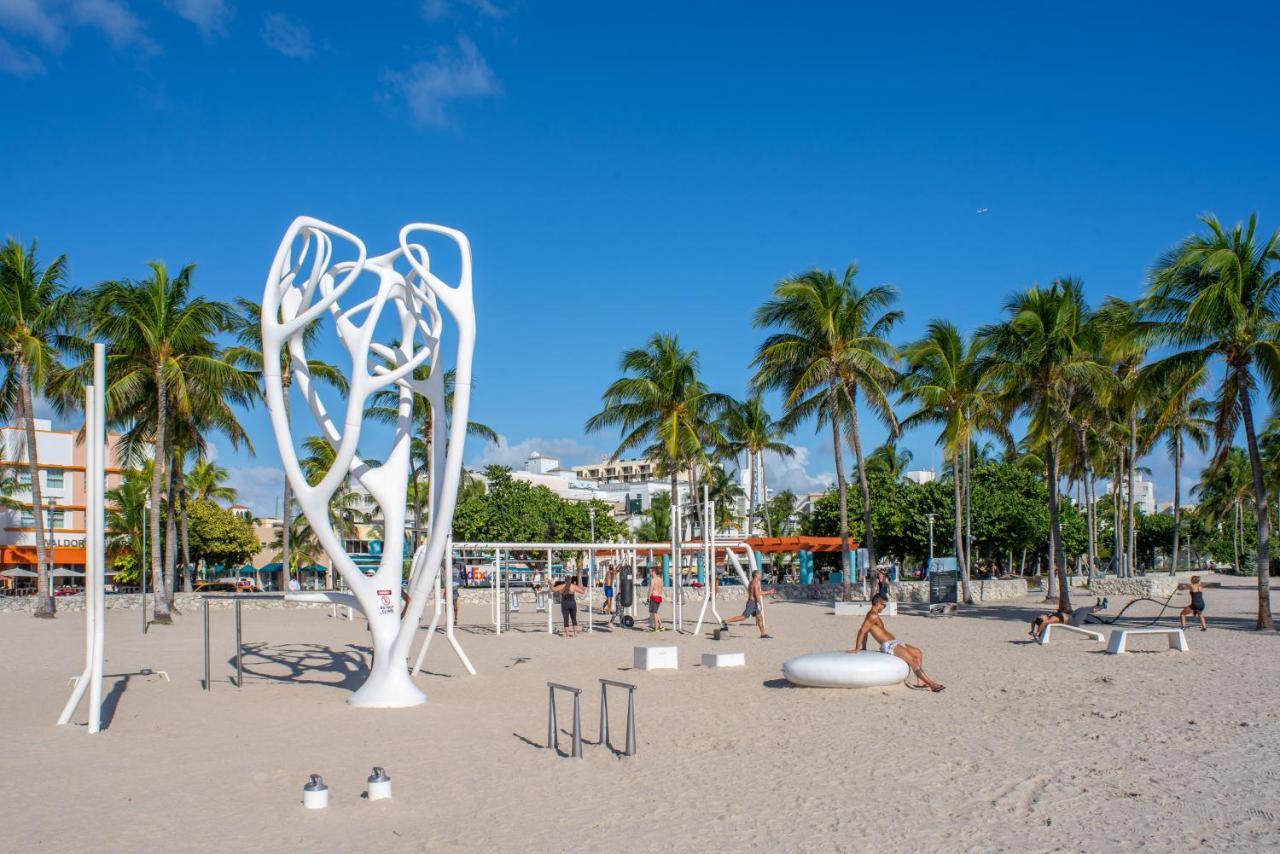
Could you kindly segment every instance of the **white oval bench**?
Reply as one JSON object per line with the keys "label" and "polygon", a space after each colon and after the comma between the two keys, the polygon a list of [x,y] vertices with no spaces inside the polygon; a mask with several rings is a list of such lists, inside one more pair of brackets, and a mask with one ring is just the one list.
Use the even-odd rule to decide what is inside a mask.
{"label": "white oval bench", "polygon": [[1136,635],[1166,635],[1168,639],[1168,648],[1183,652],[1190,651],[1184,632],[1181,628],[1165,628],[1151,627],[1147,628],[1113,629],[1109,637],[1107,650],[1107,654],[1123,654],[1127,652],[1127,641],[1129,636]]}
{"label": "white oval bench", "polygon": [[864,651],[854,654],[842,652],[809,653],[783,662],[783,672],[786,679],[793,684],[808,687],[844,688],[861,688],[889,686],[903,682],[909,674],[909,668],[906,662],[897,656],[871,651]]}

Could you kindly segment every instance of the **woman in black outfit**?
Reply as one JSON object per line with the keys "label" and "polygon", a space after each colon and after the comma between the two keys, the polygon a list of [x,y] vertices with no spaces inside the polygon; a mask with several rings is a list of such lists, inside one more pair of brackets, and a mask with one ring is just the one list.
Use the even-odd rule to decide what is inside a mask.
{"label": "woman in black outfit", "polygon": [[1183,629],[1187,627],[1187,616],[1193,616],[1198,617],[1202,631],[1208,631],[1204,614],[1205,606],[1203,595],[1203,589],[1199,575],[1191,577],[1189,584],[1180,584],[1178,589],[1190,591],[1190,603],[1179,612],[1180,622]]}
{"label": "woman in black outfit", "polygon": [[[561,598],[560,607],[561,607],[563,627],[562,636],[567,637],[576,636],[578,623],[577,614],[576,594],[587,593],[586,589],[577,583],[575,577],[567,576],[561,581],[556,583],[553,587],[554,592],[560,593]],[[570,630],[572,626],[572,634]]]}

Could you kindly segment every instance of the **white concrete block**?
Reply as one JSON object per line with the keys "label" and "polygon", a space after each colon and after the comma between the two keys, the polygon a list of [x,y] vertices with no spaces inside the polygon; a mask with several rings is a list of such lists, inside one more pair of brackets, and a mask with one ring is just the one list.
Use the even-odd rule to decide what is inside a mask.
{"label": "white concrete block", "polygon": [[1059,632],[1070,632],[1080,634],[1099,642],[1103,641],[1104,637],[1101,632],[1065,624],[1054,623],[1045,627],[1040,636],[1039,641],[1040,645],[1049,645],[1051,634],[1055,629]]}
{"label": "white concrete block", "polygon": [[745,666],[745,653],[703,653],[701,657],[702,666],[711,668],[740,667]]}
{"label": "white concrete block", "polygon": [[1109,637],[1107,652],[1111,654],[1122,654],[1127,652],[1127,640],[1129,635],[1166,635],[1168,639],[1168,648],[1187,653],[1189,649],[1184,631],[1180,628],[1135,628],[1133,629],[1113,629]]}
{"label": "white concrete block", "polygon": [[677,646],[638,646],[633,648],[633,665],[636,670],[678,669],[677,652]]}
{"label": "white concrete block", "polygon": [[[864,601],[835,601],[832,606],[836,616],[865,616],[871,608],[870,602]],[[896,616],[898,603],[894,601],[888,601],[881,615]]]}

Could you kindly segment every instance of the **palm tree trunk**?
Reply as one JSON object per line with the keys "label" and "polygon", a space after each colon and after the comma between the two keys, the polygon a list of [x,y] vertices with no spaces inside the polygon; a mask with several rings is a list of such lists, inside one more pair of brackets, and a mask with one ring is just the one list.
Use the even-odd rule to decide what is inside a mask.
{"label": "palm tree trunk", "polygon": [[42,488],[40,483],[37,441],[35,429],[33,400],[30,371],[25,359],[18,358],[21,404],[26,440],[28,469],[31,481],[30,491],[34,524],[37,580],[36,587],[36,606],[32,616],[46,619],[53,618],[57,612],[52,587],[52,555],[47,553]]}
{"label": "palm tree trunk", "polygon": [[756,484],[755,455],[753,451],[748,450],[747,455],[747,460],[749,468],[748,504],[747,515],[746,536],[749,537],[753,535],[754,531],[754,514],[756,498]]}
{"label": "palm tree trunk", "polygon": [[848,519],[847,490],[843,467],[842,442],[839,427],[838,387],[834,379],[830,385],[829,403],[830,409],[828,413],[831,423],[834,459],[838,489],[841,548],[842,582],[842,600],[849,601],[851,596],[850,559],[850,545]]}
{"label": "palm tree trunk", "polygon": [[1173,468],[1174,478],[1173,501],[1173,530],[1171,575],[1176,574],[1179,564],[1181,512],[1180,507],[1180,473],[1182,458],[1182,437],[1180,428],[1174,428],[1178,430],[1174,436],[1174,451]]}
{"label": "palm tree trunk", "polygon": [[184,592],[193,592],[193,568],[190,558],[188,512],[188,496],[184,477],[179,480],[179,489],[178,493],[180,508],[179,520],[183,563],[183,576]]}
{"label": "palm tree trunk", "polygon": [[1113,503],[1113,530],[1115,543],[1114,547],[1116,568],[1117,577],[1125,577],[1125,554],[1124,529],[1121,523],[1120,509],[1123,499],[1123,486],[1121,474],[1123,467],[1122,457],[1117,457],[1117,461],[1114,479],[1114,487],[1112,491]]}
{"label": "palm tree trunk", "polygon": [[1048,460],[1050,475],[1048,493],[1051,550],[1050,559],[1057,569],[1059,592],[1058,609],[1068,614],[1071,610],[1068,574],[1063,560],[1061,532],[1058,508],[1058,467],[1057,450],[1051,439],[1048,444]]}
{"label": "palm tree trunk", "polygon": [[969,579],[969,572],[964,548],[962,544],[963,528],[962,472],[960,460],[960,452],[957,446],[952,453],[954,511],[954,541],[956,545],[955,552],[961,579],[963,596],[965,604],[972,604],[972,596]]}
{"label": "palm tree trunk", "polygon": [[861,444],[857,404],[856,388],[850,388],[851,403],[850,408],[850,439],[854,454],[863,501],[864,521],[864,543],[867,553],[867,566],[863,571],[867,571],[876,564],[876,559],[871,510],[871,500]]}
{"label": "palm tree trunk", "polygon": [[157,425],[154,443],[150,522],[152,588],[154,605],[153,621],[158,624],[172,624],[168,599],[166,592],[162,563],[160,505],[161,486],[166,458],[165,447],[165,433],[167,425],[167,388],[158,367],[154,377],[157,387]]}
{"label": "palm tree trunk", "polygon": [[177,560],[176,510],[177,474],[176,461],[170,459],[168,469],[168,481],[166,493],[166,516],[164,549],[165,559],[166,590],[171,607],[176,596],[176,588],[175,567]]}
{"label": "palm tree trunk", "polygon": [[[965,474],[964,484],[965,504],[965,555],[966,577],[973,571],[973,557],[972,500],[972,442],[966,444],[964,464]],[[966,604],[970,604],[966,598]]]}
{"label": "palm tree trunk", "polygon": [[1258,614],[1256,625],[1257,630],[1274,629],[1270,603],[1269,536],[1270,523],[1267,492],[1252,414],[1248,376],[1241,376],[1239,388],[1243,389],[1240,400],[1246,438],[1252,473],[1257,533]]}
{"label": "palm tree trunk", "polygon": [[1128,483],[1128,536],[1130,560],[1130,576],[1135,575],[1137,566],[1136,513],[1136,467],[1137,445],[1137,421],[1136,408],[1130,411],[1129,426],[1129,446],[1128,450],[1129,458]]}

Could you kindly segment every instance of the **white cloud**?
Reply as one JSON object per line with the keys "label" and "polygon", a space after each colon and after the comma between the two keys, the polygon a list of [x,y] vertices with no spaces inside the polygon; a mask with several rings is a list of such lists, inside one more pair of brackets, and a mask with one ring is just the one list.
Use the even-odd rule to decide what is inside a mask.
{"label": "white cloud", "polygon": [[165,5],[178,15],[194,24],[205,39],[210,40],[217,36],[225,36],[227,32],[227,25],[233,15],[233,11],[224,0],[165,0]]}
{"label": "white cloud", "polygon": [[283,13],[273,13],[265,16],[262,37],[266,44],[286,57],[295,58],[305,58],[311,56],[314,52],[309,29],[304,25],[293,20]]}
{"label": "white cloud", "polygon": [[56,5],[36,0],[0,0],[0,26],[18,34],[35,38],[50,48],[58,49],[65,43],[65,34],[64,25],[60,17],[55,13]]}
{"label": "white cloud", "polygon": [[771,452],[766,452],[764,458],[766,484],[777,493],[788,489],[798,495],[803,493],[823,491],[831,487],[835,481],[834,472],[822,472],[811,475],[807,470],[810,463],[810,451],[806,447],[795,447],[795,455],[791,457],[783,457]]}
{"label": "white cloud", "polygon": [[489,0],[423,0],[421,7],[421,14],[427,21],[432,21],[455,16],[463,9],[471,10],[486,18],[496,19],[505,17],[511,10],[502,8]]}
{"label": "white cloud", "polygon": [[4,39],[0,37],[0,71],[19,77],[31,77],[45,73],[45,67],[40,58],[31,52],[13,45]]}
{"label": "white cloud", "polygon": [[272,516],[280,512],[279,503],[283,495],[284,473],[282,469],[262,466],[228,467],[228,484],[236,489],[238,494],[237,501],[251,508],[257,516]]}
{"label": "white cloud", "polygon": [[159,52],[160,47],[145,33],[143,23],[129,8],[116,0],[74,0],[71,5],[71,19],[78,24],[94,27],[102,33],[114,49],[134,48],[149,53]]}
{"label": "white cloud", "polygon": [[459,37],[456,48],[447,46],[436,48],[434,59],[414,64],[406,73],[391,73],[386,76],[393,88],[403,95],[416,123],[426,126],[446,126],[450,123],[446,111],[450,104],[460,99],[489,96],[499,93],[500,87],[496,78],[473,42],[465,37]]}
{"label": "white cloud", "polygon": [[570,438],[548,438],[532,437],[511,446],[506,436],[499,436],[499,442],[484,445],[483,450],[469,461],[468,465],[475,468],[482,468],[489,465],[500,465],[516,468],[521,468],[530,454],[535,451],[559,459],[562,466],[569,467],[597,461],[606,455],[598,449]]}

